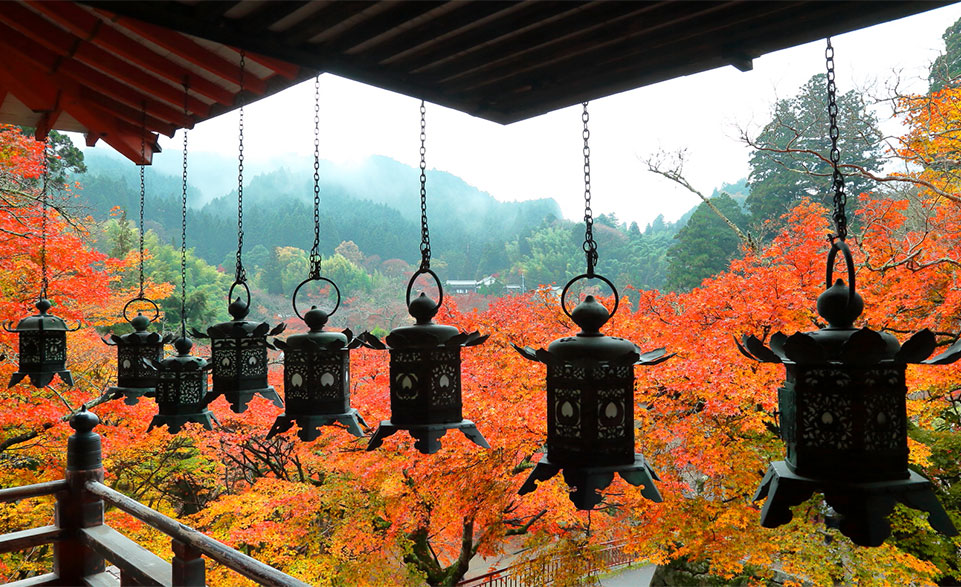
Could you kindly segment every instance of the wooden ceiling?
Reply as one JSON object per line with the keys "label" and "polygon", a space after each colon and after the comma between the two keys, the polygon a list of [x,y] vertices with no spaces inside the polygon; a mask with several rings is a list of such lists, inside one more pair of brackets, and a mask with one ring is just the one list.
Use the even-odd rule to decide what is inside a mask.
{"label": "wooden ceiling", "polygon": [[[749,71],[753,59],[766,53],[931,9],[950,2],[696,1],[446,1],[404,0],[365,2],[344,0],[290,1],[281,0],[108,2],[30,1],[0,2],[0,121],[37,127],[40,137],[52,128],[84,132],[90,145],[102,139],[130,159],[140,161],[141,127],[149,132],[146,160],[149,164],[158,132],[171,136],[174,132],[285,88],[323,71],[427,100],[500,123],[509,123],[590,99],[726,65]],[[239,48],[247,52],[244,92],[240,95]],[[187,115],[184,111],[184,83],[188,86]]]}

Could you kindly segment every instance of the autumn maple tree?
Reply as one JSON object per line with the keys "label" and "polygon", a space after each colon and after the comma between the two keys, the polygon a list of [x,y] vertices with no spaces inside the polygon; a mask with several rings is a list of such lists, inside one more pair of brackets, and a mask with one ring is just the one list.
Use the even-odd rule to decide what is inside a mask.
{"label": "autumn maple tree", "polygon": [[[595,511],[583,513],[572,508],[561,476],[522,497],[515,494],[544,448],[546,413],[543,367],[524,360],[509,346],[512,342],[540,347],[575,330],[550,292],[495,298],[487,310],[461,311],[450,297],[436,320],[491,335],[487,343],[463,351],[464,415],[476,423],[492,446],[484,451],[457,434],[448,434],[436,455],[420,455],[405,434],[392,435],[379,450],[366,452],[366,440],[332,427],[311,443],[300,442],[293,430],[268,440],[266,435],[279,409],[257,398],[243,414],[232,414],[222,398],[210,405],[222,426],[209,432],[192,425],[176,436],[145,428],[156,407],[146,399],[133,407],[114,401],[98,405],[108,485],[311,584],[455,584],[473,560],[513,553],[520,564],[555,555],[565,562],[558,583],[579,581],[603,545],[613,541],[642,559],[666,566],[696,565],[719,580],[764,580],[778,570],[797,581],[904,584],[931,583],[956,574],[958,540],[934,536],[922,516],[898,509],[893,516],[894,538],[877,549],[860,548],[824,524],[825,513],[817,497],[798,507],[791,523],[776,529],[762,529],[753,495],[769,461],[783,459],[784,448],[776,433],[776,390],[785,373],[778,367],[750,362],[737,352],[733,337],[817,329],[816,298],[822,289],[830,219],[823,205],[803,199],[777,222],[785,228],[757,250],[743,250],[724,271],[686,292],[633,291],[604,333],[629,339],[645,350],[663,346],[677,355],[666,363],[636,371],[636,445],[659,475],[660,505],[642,498],[640,490],[616,479]],[[961,115],[951,88],[904,103],[910,129],[899,154],[915,166],[901,177],[913,189],[861,195],[852,243],[865,309],[861,323],[899,335],[929,327],[943,346],[957,340],[961,317],[961,212],[951,156]],[[130,291],[120,288],[118,278],[136,259],[111,259],[86,247],[83,231],[52,212],[49,248],[54,311],[87,327],[70,336],[69,367],[79,375],[77,387],[36,390],[22,385],[0,393],[0,483],[6,487],[60,477],[67,431],[62,417],[83,403],[95,402],[112,377],[112,351],[99,342],[93,327],[112,328]],[[38,290],[37,204],[40,146],[0,128],[0,171],[5,201],[0,212],[0,311],[6,320],[25,315]],[[944,503],[961,527],[957,461],[961,367],[910,367],[911,463],[936,483]],[[388,362],[384,352],[357,350],[352,353],[352,403],[372,426],[389,417]],[[0,532],[46,523],[50,503],[31,500],[0,508]],[[109,511],[107,522],[168,557],[169,541],[118,511]],[[45,552],[0,557],[0,576],[10,580],[42,569]],[[240,585],[238,576],[210,565],[208,583]],[[16,339],[3,332],[0,344],[10,358],[16,355]],[[270,384],[282,389],[281,364],[271,366]],[[7,377],[15,367],[9,359],[0,365],[0,376]],[[171,286],[162,284],[151,295],[169,296]]]}

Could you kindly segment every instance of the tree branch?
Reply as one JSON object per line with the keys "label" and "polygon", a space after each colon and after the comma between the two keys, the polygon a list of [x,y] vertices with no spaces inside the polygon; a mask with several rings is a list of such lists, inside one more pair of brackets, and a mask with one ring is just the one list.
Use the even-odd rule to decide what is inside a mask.
{"label": "tree branch", "polygon": [[[746,234],[719,210],[710,198],[692,186],[683,174],[683,167],[686,150],[682,149],[671,155],[661,151],[645,160],[649,171],[672,181],[696,195],[724,222],[732,229],[745,247],[753,253],[757,253],[757,244],[750,234]],[[666,160],[669,156],[672,160],[668,166]]]}

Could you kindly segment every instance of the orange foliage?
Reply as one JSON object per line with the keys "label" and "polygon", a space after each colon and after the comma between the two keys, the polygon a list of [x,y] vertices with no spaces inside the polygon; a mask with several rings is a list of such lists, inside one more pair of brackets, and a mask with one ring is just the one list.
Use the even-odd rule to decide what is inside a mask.
{"label": "orange foliage", "polygon": [[[773,566],[817,584],[851,582],[926,583],[937,578],[934,567],[888,545],[875,549],[858,548],[834,531],[825,531],[816,502],[801,505],[792,523],[773,530],[759,527],[759,506],[750,500],[769,461],[783,457],[783,445],[771,431],[781,368],[750,363],[736,351],[733,336],[815,329],[814,301],[822,288],[829,226],[824,208],[805,201],[786,216],[787,229],[763,250],[732,262],[730,268],[688,293],[637,292],[633,308],[626,299],[604,333],[629,339],[645,349],[665,347],[678,356],[661,365],[636,371],[637,444],[659,475],[664,504],[653,504],[618,478],[605,492],[605,502],[593,513],[574,511],[560,476],[522,498],[515,495],[546,435],[544,371],[513,352],[511,341],[541,347],[573,330],[554,296],[537,294],[499,298],[485,311],[461,312],[448,300],[437,320],[465,330],[492,334],[487,344],[463,350],[464,416],[475,422],[493,447],[483,451],[456,433],[444,437],[444,449],[429,457],[416,452],[406,435],[391,436],[378,451],[365,452],[366,442],[333,427],[311,444],[297,441],[294,430],[267,441],[265,436],[279,409],[257,398],[243,415],[232,414],[221,399],[211,406],[223,426],[211,434],[192,425],[178,437],[143,430],[155,406],[147,400],[133,407],[114,402],[99,406],[108,484],[312,584],[417,584],[428,566],[447,567],[463,556],[492,558],[530,546],[522,558],[575,549],[580,553],[609,540],[625,539],[637,556],[661,563],[680,557],[707,561],[713,574],[731,578],[749,568],[769,575]],[[859,221],[865,232],[853,244],[855,259],[865,260],[856,277],[866,304],[862,322],[898,333],[931,327],[944,343],[958,332],[961,309],[961,210],[932,191],[911,202],[863,195]],[[69,319],[110,321],[123,297],[110,288],[131,260],[109,260],[85,248],[81,237],[54,215],[50,252],[55,310]],[[0,469],[0,486],[57,478],[62,470],[65,407],[53,393],[20,387],[0,393],[0,443],[28,429],[40,432],[29,442],[0,452],[0,458],[28,459],[31,463]],[[0,314],[11,319],[25,312],[37,289],[36,208],[27,205],[18,213],[30,236],[0,240]],[[359,349],[351,356],[353,404],[371,425],[389,417],[388,366],[384,353]],[[110,375],[112,357],[87,328],[71,336],[70,367],[85,374],[75,390],[57,390],[71,406],[95,397]],[[910,416],[923,426],[933,421],[935,401],[957,387],[961,367],[919,368],[910,369],[909,388],[922,391],[927,401],[909,401]],[[0,132],[0,166],[7,173],[36,177],[36,146]],[[50,510],[31,503],[0,511],[0,532],[12,529],[13,514],[30,523]],[[160,550],[167,547],[144,527],[111,513],[111,523]],[[237,584],[237,577],[211,570],[210,584]],[[9,354],[15,350],[13,338],[2,333],[0,343]],[[271,384],[281,390],[280,365],[272,366]],[[0,230],[20,226],[0,212]],[[432,563],[418,553],[424,543],[437,559]],[[912,458],[923,463],[925,455],[912,443]],[[11,363],[0,365],[0,376],[10,376]]]}

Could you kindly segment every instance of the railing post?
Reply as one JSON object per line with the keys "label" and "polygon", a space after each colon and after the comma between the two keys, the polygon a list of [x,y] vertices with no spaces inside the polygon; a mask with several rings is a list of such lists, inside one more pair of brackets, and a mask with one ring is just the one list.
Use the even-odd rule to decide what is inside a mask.
{"label": "railing post", "polygon": [[205,585],[205,564],[200,551],[192,546],[174,538],[171,543],[174,554],[172,561],[172,585],[195,587],[201,587]]}
{"label": "railing post", "polygon": [[69,489],[58,494],[55,518],[56,524],[63,532],[63,541],[54,544],[54,570],[63,585],[82,585],[86,576],[103,572],[105,568],[103,558],[84,545],[81,534],[82,529],[103,524],[103,503],[101,499],[88,493],[83,486],[90,480],[102,481],[104,477],[101,458],[101,436],[91,431],[99,422],[99,418],[84,408],[70,419],[69,425],[76,431],[68,438],[67,455],[67,465],[65,477]]}

